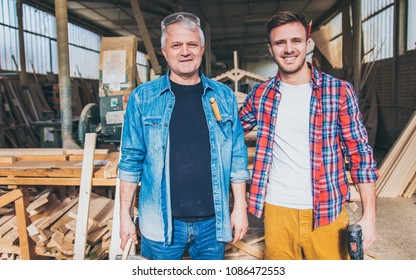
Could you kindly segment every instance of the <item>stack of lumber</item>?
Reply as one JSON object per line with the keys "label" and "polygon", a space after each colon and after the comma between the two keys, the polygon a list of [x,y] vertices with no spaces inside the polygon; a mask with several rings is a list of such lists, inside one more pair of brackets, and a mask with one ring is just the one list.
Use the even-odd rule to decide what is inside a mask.
{"label": "stack of lumber", "polygon": [[[41,84],[37,78],[35,81],[28,81],[27,86],[23,87],[17,77],[8,76],[10,77],[0,77],[0,147],[17,148],[35,148],[40,147],[40,136],[34,123],[47,120],[60,118],[59,86],[55,81],[51,84]],[[83,108],[89,103],[94,103],[98,104],[98,81],[86,80],[78,78],[76,79],[71,79],[72,101],[72,110],[74,119],[78,118]]]}
{"label": "stack of lumber", "polygon": [[416,112],[415,112],[406,126],[386,156],[380,167],[380,177],[377,186],[377,197],[390,198],[395,198],[399,196],[410,197],[412,196],[416,189]]}
{"label": "stack of lumber", "polygon": [[[78,214],[78,198],[83,166],[84,150],[60,149],[38,149],[0,149],[0,200],[15,188],[29,190],[29,194],[25,195],[28,201],[26,211],[29,222],[27,228],[27,232],[36,245],[36,255],[40,257],[62,259],[72,259],[74,252],[74,243],[76,222]],[[116,182],[119,153],[115,152],[109,153],[109,149],[95,149],[92,170],[92,178],[93,192],[90,199],[88,215],[86,253],[87,258],[97,259],[106,258],[110,242],[113,208],[113,192]],[[21,237],[17,231],[17,224],[13,204],[7,205],[0,207],[0,258],[17,258],[21,252],[18,244]],[[2,188],[1,185],[8,185]]]}
{"label": "stack of lumber", "polygon": [[[27,228],[30,237],[36,245],[35,250],[38,257],[52,258],[57,259],[72,259],[74,254],[75,227],[77,215],[78,197],[63,196],[57,192],[57,188],[46,188],[35,196],[32,200],[27,209],[31,223]],[[107,257],[109,247],[113,206],[114,200],[93,193],[91,196],[88,226],[87,242],[86,246],[87,258],[94,259],[103,259]],[[14,212],[10,212],[0,218],[0,253],[3,258],[18,258],[19,253],[18,234],[16,219]]]}
{"label": "stack of lumber", "polygon": [[0,111],[4,124],[3,131],[6,143],[8,143],[8,147],[17,148],[31,148],[40,146],[39,139],[35,129],[31,127],[31,122],[38,120],[42,115],[43,111],[49,111],[47,104],[37,85],[32,83],[27,89],[22,89],[18,80],[0,78],[0,97],[3,105]]}

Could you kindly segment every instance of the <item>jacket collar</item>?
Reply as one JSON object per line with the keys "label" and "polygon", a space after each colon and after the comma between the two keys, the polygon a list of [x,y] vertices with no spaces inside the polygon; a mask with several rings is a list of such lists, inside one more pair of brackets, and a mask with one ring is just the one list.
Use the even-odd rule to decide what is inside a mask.
{"label": "jacket collar", "polygon": [[[170,72],[170,68],[165,75],[161,77],[161,81],[159,91],[158,91],[160,95],[168,91],[172,93],[170,79],[169,80]],[[205,76],[200,70],[199,73],[202,83],[204,90],[204,94],[208,88],[213,89],[213,81]]]}

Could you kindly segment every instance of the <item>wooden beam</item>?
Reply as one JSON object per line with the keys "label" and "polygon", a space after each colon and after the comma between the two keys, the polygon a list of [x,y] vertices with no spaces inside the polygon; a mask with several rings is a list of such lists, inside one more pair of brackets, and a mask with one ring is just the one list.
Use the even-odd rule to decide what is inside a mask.
{"label": "wooden beam", "polygon": [[262,251],[255,248],[241,241],[239,241],[236,243],[231,245],[257,258],[258,259],[263,259],[263,255],[264,253]]}
{"label": "wooden beam", "polygon": [[[34,177],[20,178],[4,178],[0,177],[0,184],[5,185],[19,185],[26,186],[41,185],[46,186],[44,185],[63,186],[80,186],[80,178],[38,178]],[[112,178],[108,179],[104,178],[92,178],[92,186],[116,186],[116,178]]]}
{"label": "wooden beam", "polygon": [[150,59],[151,64],[153,69],[156,74],[161,74],[161,68],[158,62],[155,51],[152,44],[143,16],[139,5],[138,0],[130,0],[131,6],[138,26],[144,43],[148,54]]}
{"label": "wooden beam", "polygon": [[90,202],[92,183],[93,172],[94,162],[94,152],[96,144],[96,133],[87,133],[85,139],[83,164],[82,169],[81,183],[79,195],[79,200],[77,216],[76,229],[74,249],[74,260],[83,260],[85,257],[85,248],[87,237],[88,218]]}
{"label": "wooden beam", "polygon": [[[29,238],[27,230],[28,225],[30,225],[30,221],[27,214],[26,209],[30,203],[29,198],[29,189],[25,188],[20,189],[23,197],[20,197],[14,202],[18,226],[19,238],[19,248],[20,246],[21,259],[26,260],[35,259],[35,246],[33,241]],[[19,190],[18,188],[12,192]]]}
{"label": "wooden beam", "polygon": [[117,182],[116,186],[114,202],[113,217],[111,231],[111,237],[109,253],[109,260],[115,260],[117,255],[118,255],[123,253],[120,247],[121,243],[120,234],[120,181],[117,177]]}
{"label": "wooden beam", "polygon": [[23,196],[23,194],[21,190],[19,189],[17,189],[0,196],[0,208],[8,204],[13,202]]}

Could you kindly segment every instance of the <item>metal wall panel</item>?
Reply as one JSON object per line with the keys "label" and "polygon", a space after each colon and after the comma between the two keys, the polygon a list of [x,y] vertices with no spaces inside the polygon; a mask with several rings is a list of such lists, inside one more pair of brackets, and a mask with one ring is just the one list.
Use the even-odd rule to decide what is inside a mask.
{"label": "metal wall panel", "polygon": [[[23,3],[23,23],[25,44],[26,68],[28,72],[32,72],[32,64],[36,73],[45,74],[50,71],[58,75],[58,59],[56,37],[56,20],[54,16]],[[77,66],[83,78],[98,79],[99,75],[99,64],[100,36],[90,31],[69,23],[68,26],[69,31],[68,38],[70,46],[70,60],[71,76],[78,76]],[[11,57],[14,56],[18,64],[19,62],[19,49],[17,25],[16,0],[0,0],[0,68],[4,70],[16,71],[17,69]]]}
{"label": "metal wall panel", "polygon": [[364,62],[367,62],[375,60],[380,60],[390,58],[393,56],[393,38],[394,0],[362,0],[362,26],[363,34]]}
{"label": "metal wall panel", "polygon": [[407,51],[416,49],[416,14],[415,16],[416,10],[416,1],[412,0],[408,0],[407,27],[407,38],[406,49]]}

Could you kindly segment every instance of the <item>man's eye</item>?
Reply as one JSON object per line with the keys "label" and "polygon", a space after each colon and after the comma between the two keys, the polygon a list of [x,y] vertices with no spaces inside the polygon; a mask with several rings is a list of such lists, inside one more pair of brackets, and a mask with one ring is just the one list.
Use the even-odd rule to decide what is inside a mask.
{"label": "man's eye", "polygon": [[180,44],[174,44],[173,43],[172,48],[179,48],[180,46]]}
{"label": "man's eye", "polygon": [[199,45],[195,43],[190,43],[189,46],[193,48],[197,47]]}

